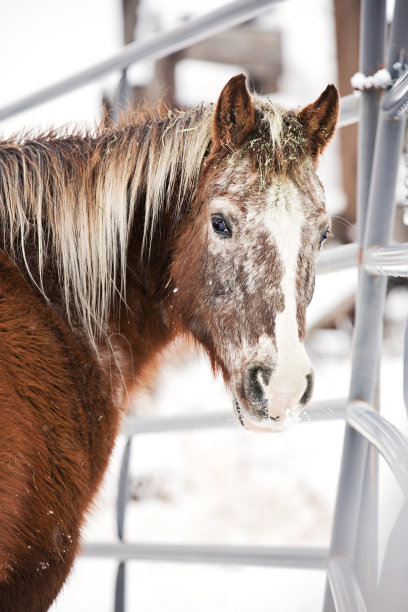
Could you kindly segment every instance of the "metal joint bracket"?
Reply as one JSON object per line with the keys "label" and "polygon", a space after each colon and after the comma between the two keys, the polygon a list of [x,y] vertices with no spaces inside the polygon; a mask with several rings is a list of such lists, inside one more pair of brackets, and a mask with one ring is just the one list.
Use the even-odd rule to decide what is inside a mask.
{"label": "metal joint bracket", "polygon": [[408,107],[408,69],[406,69],[404,73],[395,81],[384,97],[382,104],[382,110],[387,114],[396,119],[400,118],[407,109]]}
{"label": "metal joint bracket", "polygon": [[361,401],[354,401],[349,404],[346,411],[346,418],[348,423],[373,445],[377,448],[388,464],[401,487],[404,493],[408,498],[408,438],[396,427],[372,408],[367,402]]}

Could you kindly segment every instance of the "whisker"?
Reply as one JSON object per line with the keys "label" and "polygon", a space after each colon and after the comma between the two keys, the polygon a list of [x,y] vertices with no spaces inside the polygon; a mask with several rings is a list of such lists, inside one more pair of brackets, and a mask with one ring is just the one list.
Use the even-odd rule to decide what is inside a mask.
{"label": "whisker", "polygon": [[332,221],[335,221],[341,225],[354,229],[358,226],[357,225],[355,222],[354,224],[352,223],[348,220],[340,216],[333,216],[331,217]]}

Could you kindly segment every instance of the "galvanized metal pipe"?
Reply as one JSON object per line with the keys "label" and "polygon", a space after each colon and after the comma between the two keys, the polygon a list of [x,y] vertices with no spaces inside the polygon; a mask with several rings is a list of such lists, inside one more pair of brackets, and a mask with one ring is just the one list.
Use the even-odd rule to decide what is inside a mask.
{"label": "galvanized metal pipe", "polygon": [[404,379],[403,383],[405,407],[408,415],[408,318],[407,320],[405,331],[404,354]]}
{"label": "galvanized metal pipe", "polygon": [[[170,417],[148,418],[134,417],[130,416],[126,419],[123,427],[123,431],[126,436],[132,436],[137,434],[141,434],[196,430],[241,427],[233,415],[232,409],[226,410],[215,411],[203,414],[194,414],[178,415]],[[299,416],[299,421],[306,423],[323,420],[341,419],[345,414],[346,404],[346,399],[338,399],[326,400],[311,402]]]}
{"label": "galvanized metal pipe", "polygon": [[342,557],[334,557],[329,560],[328,569],[328,578],[335,606],[336,612],[367,612],[367,608],[364,602],[357,580],[354,570],[348,560]]}
{"label": "galvanized metal pipe", "polygon": [[400,430],[379,414],[366,402],[357,401],[349,404],[346,413],[347,422],[371,443],[375,446],[384,458],[393,472],[405,495],[408,496],[408,438]]}
{"label": "galvanized metal pipe", "polygon": [[[383,115],[379,124],[379,134],[377,128],[379,93],[374,90],[365,92],[362,97],[359,133],[359,157],[357,223],[359,230],[358,241],[361,246],[381,245],[389,243],[394,197],[396,171],[399,164],[391,165],[399,155],[400,139]],[[385,293],[384,279],[370,278],[367,272],[360,270],[360,279],[357,302],[350,388],[350,399],[363,398],[370,403],[374,402],[381,344],[382,317]],[[342,556],[354,562],[368,450],[368,442],[348,424],[345,435],[340,475],[331,540],[330,558]],[[360,69],[365,74],[373,74],[383,63],[385,31],[385,0],[363,0],[361,8]],[[377,207],[383,207],[388,218],[383,225],[380,240],[372,241],[377,232]],[[333,596],[327,584],[324,603],[324,612],[332,612],[334,608]],[[396,15],[401,18],[401,0],[397,0]],[[397,36],[395,27],[392,31],[393,45]],[[389,171],[390,177],[383,178]]]}
{"label": "galvanized metal pipe", "polygon": [[[117,534],[120,541],[123,541],[124,535],[124,524],[127,504],[129,494],[128,490],[129,476],[129,469],[132,441],[132,437],[129,435],[124,448],[119,475],[118,490],[116,504]],[[126,577],[126,566],[124,562],[120,562],[117,568],[115,586],[115,599],[114,612],[125,612]]]}
{"label": "galvanized metal pipe", "polygon": [[0,109],[0,120],[4,120],[41,104],[73,91],[115,71],[121,71],[138,61],[145,59],[159,59],[190,46],[227,29],[256,17],[269,10],[272,5],[281,0],[236,0],[189,22],[167,31],[156,34],[148,40],[139,42],[134,42],[124,47],[117,53],[111,57],[93,66],[23,98]]}
{"label": "galvanized metal pipe", "polygon": [[316,274],[326,274],[353,268],[359,264],[359,259],[367,271],[372,275],[383,276],[408,277],[408,243],[404,243],[397,245],[378,247],[371,247],[365,250],[361,249],[361,255],[359,255],[360,248],[357,242],[326,249],[320,253],[317,262]]}
{"label": "galvanized metal pipe", "polygon": [[[358,239],[359,245],[363,244],[366,212],[368,203],[372,164],[375,146],[375,141],[380,99],[382,94],[379,90],[372,89],[360,92],[360,118],[358,132],[358,172],[357,195],[357,221]],[[385,52],[386,0],[363,0],[361,5],[360,30],[359,70],[366,75],[372,75],[383,65]]]}
{"label": "galvanized metal pipe", "polygon": [[124,534],[124,524],[126,507],[128,495],[128,484],[129,468],[131,449],[132,441],[132,437],[129,435],[124,448],[119,475],[118,491],[116,508],[117,524],[117,532],[119,540],[123,540]]}
{"label": "galvanized metal pipe", "polygon": [[358,259],[360,247],[357,243],[348,244],[325,249],[320,253],[318,257],[316,270],[317,274],[326,274],[345,270],[355,268],[359,263]]}
{"label": "galvanized metal pipe", "polygon": [[115,593],[114,612],[124,612],[126,608],[125,602],[126,584],[126,567],[124,562],[120,562],[118,565],[116,577],[115,588]]}
{"label": "galvanized metal pipe", "polygon": [[191,545],[133,544],[117,542],[119,543],[89,543],[84,547],[83,555],[87,557],[103,557],[114,558],[122,562],[133,560],[168,562],[216,564],[280,567],[319,569],[326,569],[328,561],[328,550],[324,548],[296,547],[270,547],[203,545]]}
{"label": "galvanized metal pipe", "polygon": [[399,117],[404,111],[405,113],[408,103],[408,70],[405,71],[393,84],[391,88],[386,94],[382,103],[382,107],[383,111],[395,118]]}
{"label": "galvanized metal pipe", "polygon": [[353,124],[359,121],[360,117],[361,100],[361,96],[360,92],[355,92],[355,93],[342,97],[340,101],[340,111],[337,128],[345,127],[349,125]]}
{"label": "galvanized metal pipe", "polygon": [[402,243],[404,244],[389,246],[379,247],[371,247],[363,251],[363,263],[366,270],[373,275],[400,277],[408,277],[408,243]]}

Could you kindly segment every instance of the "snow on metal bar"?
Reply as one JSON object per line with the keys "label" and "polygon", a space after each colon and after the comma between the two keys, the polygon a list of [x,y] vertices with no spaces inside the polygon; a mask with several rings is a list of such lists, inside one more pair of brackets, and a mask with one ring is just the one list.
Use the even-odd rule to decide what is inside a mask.
{"label": "snow on metal bar", "polygon": [[351,402],[347,408],[346,414],[347,422],[377,448],[387,462],[393,472],[405,495],[408,496],[408,438],[393,425],[373,409],[366,402],[360,401]]}
{"label": "snow on metal bar", "polygon": [[325,249],[319,255],[317,262],[317,274],[326,274],[356,267],[358,263],[359,244],[355,243],[348,244]]}
{"label": "snow on metal bar", "polygon": [[403,243],[403,244],[391,246],[386,246],[379,248],[372,248],[368,249],[364,252],[363,261],[365,267],[371,274],[383,276],[391,276],[408,277],[408,243]]}
{"label": "snow on metal bar", "polygon": [[384,97],[382,104],[382,110],[393,117],[398,118],[406,111],[408,104],[408,68],[403,74],[402,73],[389,90]]}
{"label": "snow on metal bar", "polygon": [[0,121],[75,90],[114,71],[121,71],[136,62],[143,59],[159,59],[188,47],[207,38],[234,26],[256,17],[267,11],[271,5],[280,0],[236,0],[169,31],[158,33],[146,41],[134,42],[122,48],[118,53],[99,63],[59,82],[38,91],[0,109]]}
{"label": "snow on metal bar", "polygon": [[84,547],[83,555],[89,557],[104,557],[113,558],[122,562],[134,560],[193,563],[220,564],[285,567],[315,569],[327,569],[328,557],[328,552],[327,548],[293,547],[265,547],[210,545],[177,545],[119,543],[90,543]]}
{"label": "snow on metal bar", "polygon": [[[238,422],[233,415],[232,407],[230,410],[225,410],[215,411],[204,414],[194,414],[180,415],[169,417],[143,418],[135,416],[129,416],[125,421],[123,428],[123,433],[127,436],[138,434],[155,433],[166,432],[221,428],[239,426]],[[346,406],[346,399],[339,398],[325,401],[320,401],[312,402],[299,416],[299,420],[304,423],[320,420],[329,420],[344,417]]]}
{"label": "snow on metal bar", "polygon": [[328,578],[333,598],[335,604],[336,612],[368,612],[362,596],[355,574],[351,565],[344,557],[334,557],[329,560],[328,569]]}

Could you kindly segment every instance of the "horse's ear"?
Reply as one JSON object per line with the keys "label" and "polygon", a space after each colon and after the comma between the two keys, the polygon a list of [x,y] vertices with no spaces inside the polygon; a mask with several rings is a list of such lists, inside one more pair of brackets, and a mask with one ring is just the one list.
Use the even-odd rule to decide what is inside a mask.
{"label": "horse's ear", "polygon": [[245,74],[240,74],[230,79],[223,89],[217,103],[214,115],[212,127],[212,136],[213,144],[216,148],[223,147],[232,148],[242,145],[246,140],[254,125],[255,119],[255,110],[253,102],[245,83],[246,79]]}
{"label": "horse's ear", "polygon": [[334,133],[338,117],[339,109],[339,95],[334,85],[328,85],[325,90],[315,102],[305,107],[299,112],[298,117],[299,122],[304,126],[306,134],[305,135],[311,145],[311,153],[313,158],[316,159],[326,146]]}

